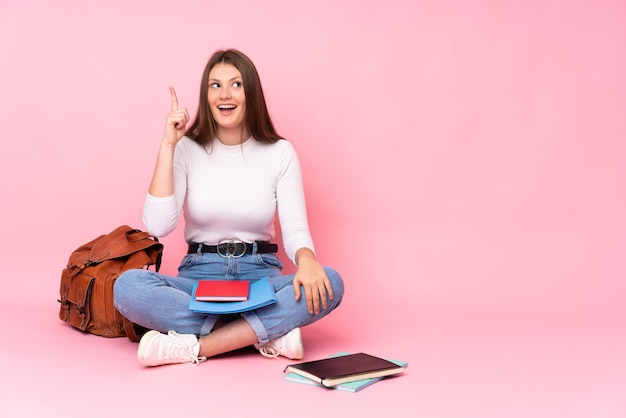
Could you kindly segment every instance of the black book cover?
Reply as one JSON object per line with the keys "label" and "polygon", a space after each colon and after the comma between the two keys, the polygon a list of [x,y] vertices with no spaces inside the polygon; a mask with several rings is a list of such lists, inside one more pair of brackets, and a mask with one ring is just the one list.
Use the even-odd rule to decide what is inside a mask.
{"label": "black book cover", "polygon": [[384,359],[364,353],[358,353],[342,356],[334,357],[300,363],[292,364],[285,369],[286,372],[293,372],[316,381],[326,386],[334,386],[339,384],[371,377],[379,377],[402,373],[404,371],[404,367]]}

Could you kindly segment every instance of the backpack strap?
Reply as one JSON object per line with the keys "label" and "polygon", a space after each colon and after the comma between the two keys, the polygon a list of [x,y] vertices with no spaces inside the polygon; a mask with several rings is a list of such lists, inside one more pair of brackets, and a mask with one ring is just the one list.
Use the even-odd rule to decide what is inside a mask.
{"label": "backpack strap", "polygon": [[134,326],[133,323],[124,317],[123,316],[123,321],[124,329],[129,340],[133,342],[139,342],[140,338],[140,336],[138,336]]}

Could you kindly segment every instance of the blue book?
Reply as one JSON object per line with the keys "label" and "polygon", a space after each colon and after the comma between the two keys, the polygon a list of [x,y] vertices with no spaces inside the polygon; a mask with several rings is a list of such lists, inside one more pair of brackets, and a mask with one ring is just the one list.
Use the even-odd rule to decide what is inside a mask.
{"label": "blue book", "polygon": [[[359,391],[383,379],[385,377],[377,377],[354,381],[340,384],[331,388],[325,386],[310,379],[292,372],[285,374],[285,380],[289,382],[304,384],[311,386],[315,386],[329,390],[336,390],[354,393]],[[406,361],[388,360],[402,367],[407,367],[408,363]],[[341,352],[330,357],[344,356],[350,353]]]}
{"label": "blue book", "polygon": [[198,281],[194,285],[189,304],[189,309],[195,312],[221,314],[238,313],[256,309],[273,304],[277,301],[274,287],[267,276],[251,283],[249,289],[249,294],[248,299],[244,301],[228,302],[221,302],[199,301],[195,299],[195,295],[198,285]]}

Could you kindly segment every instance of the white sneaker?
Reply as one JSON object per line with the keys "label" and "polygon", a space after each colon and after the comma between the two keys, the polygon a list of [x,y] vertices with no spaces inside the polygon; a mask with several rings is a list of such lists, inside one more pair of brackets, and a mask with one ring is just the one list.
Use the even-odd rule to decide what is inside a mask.
{"label": "white sneaker", "polygon": [[197,364],[202,361],[206,360],[206,357],[198,357],[200,346],[198,339],[195,335],[189,334],[179,334],[173,331],[169,331],[167,335],[154,330],[150,330],[140,340],[137,356],[140,363],[146,366],[154,366],[177,363]]}
{"label": "white sneaker", "polygon": [[299,327],[276,339],[271,340],[266,344],[262,346],[255,344],[255,348],[257,348],[264,357],[273,358],[280,356],[295,360],[302,359],[304,350],[301,331]]}

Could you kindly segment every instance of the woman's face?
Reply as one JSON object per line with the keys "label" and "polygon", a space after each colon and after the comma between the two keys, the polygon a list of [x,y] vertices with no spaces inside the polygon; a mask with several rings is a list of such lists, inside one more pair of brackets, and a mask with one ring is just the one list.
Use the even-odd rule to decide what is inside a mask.
{"label": "woman's face", "polygon": [[246,98],[241,74],[237,68],[230,64],[226,63],[218,63],[209,71],[208,101],[209,107],[214,118],[217,123],[217,136],[223,142],[230,143],[234,142],[237,143],[248,136],[245,124]]}

